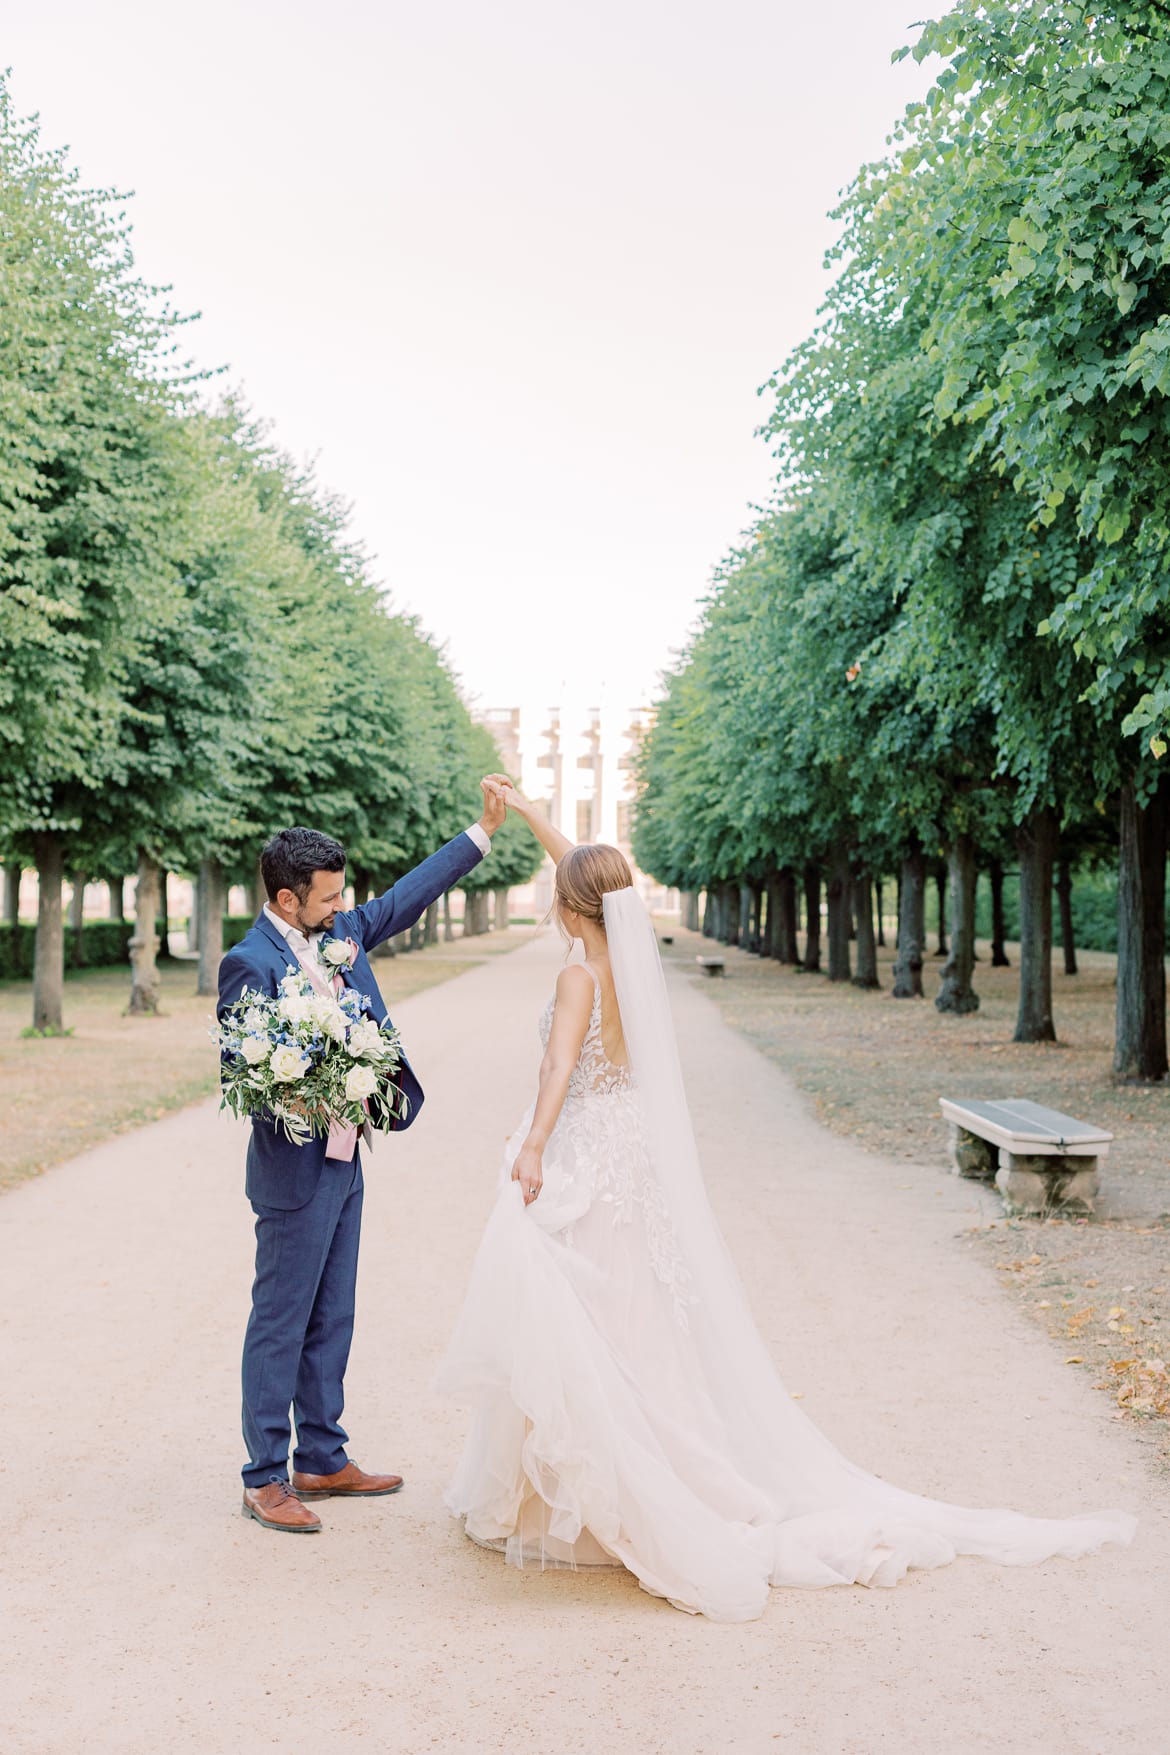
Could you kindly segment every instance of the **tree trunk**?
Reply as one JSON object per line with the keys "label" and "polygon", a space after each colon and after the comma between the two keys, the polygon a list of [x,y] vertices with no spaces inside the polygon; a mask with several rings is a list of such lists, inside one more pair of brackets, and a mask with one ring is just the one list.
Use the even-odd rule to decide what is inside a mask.
{"label": "tree trunk", "polygon": [[731,948],[739,944],[739,885],[730,882],[721,886],[722,906],[722,941]]}
{"label": "tree trunk", "polygon": [[806,972],[821,972],[821,868],[815,863],[811,862],[805,865],[803,877],[806,921],[805,949],[802,966]]}
{"label": "tree trunk", "polygon": [[761,956],[769,958],[773,957],[778,921],[778,884],[776,874],[771,872],[765,881],[761,895],[761,905],[762,919],[759,948]]}
{"label": "tree trunk", "polygon": [[1057,892],[1065,976],[1075,976],[1078,972],[1072,909],[1071,884],[1071,862],[1067,859],[1061,859],[1058,865]]}
{"label": "tree trunk", "polygon": [[62,905],[62,887],[64,879],[64,844],[61,836],[51,833],[40,833],[33,837],[34,854],[38,877],[38,910],[36,930],[33,993],[33,1028],[56,1033],[63,1028],[64,929]]}
{"label": "tree trunk", "polygon": [[850,930],[851,918],[851,884],[847,850],[841,845],[834,849],[829,865],[826,888],[828,952],[828,977],[831,982],[842,982],[851,980]]}
{"label": "tree trunk", "polygon": [[1113,1069],[1115,1078],[1128,1082],[1160,1081],[1167,1074],[1167,1041],[1165,975],[1165,891],[1168,818],[1170,814],[1170,777],[1163,777],[1146,806],[1139,806],[1132,781],[1122,788],[1119,862],[1116,1030]]}
{"label": "tree trunk", "polygon": [[1055,811],[1050,807],[1037,808],[1017,832],[1020,863],[1020,986],[1017,1022],[1013,1040],[1019,1042],[1055,1041],[1056,1037],[1052,1011],[1052,907],[1053,869],[1058,841],[1058,824]]}
{"label": "tree trunk", "polygon": [[425,922],[421,920],[415,922],[410,928],[408,934],[408,948],[412,951],[421,950],[425,943]]}
{"label": "tree trunk", "polygon": [[797,932],[797,897],[795,873],[789,866],[781,869],[776,878],[776,922],[771,934],[771,955],[783,964],[796,965],[799,960]]}
{"label": "tree trunk", "polygon": [[764,907],[764,888],[759,885],[752,885],[752,913],[750,947],[753,953],[760,954],[763,948],[765,926]]}
{"label": "tree trunk", "polygon": [[737,933],[738,943],[746,950],[752,949],[752,927],[754,900],[753,887],[742,881],[738,887],[738,922]]}
{"label": "tree trunk", "polygon": [[853,880],[857,928],[857,964],[853,984],[861,988],[874,989],[880,986],[877,962],[877,950],[874,927],[872,885],[868,871],[860,870],[855,873]]}
{"label": "tree trunk", "polygon": [[267,899],[264,883],[258,865],[256,871],[248,887],[249,908],[254,917],[258,917]]}
{"label": "tree trunk", "polygon": [[159,944],[157,931],[160,897],[161,867],[144,852],[140,852],[138,863],[135,908],[135,931],[130,941],[132,981],[128,1011],[130,1015],[155,1015],[159,1008],[159,981],[157,963]]}
{"label": "tree trunk", "polygon": [[947,903],[948,867],[945,862],[940,862],[935,871],[938,917],[937,948],[935,953],[936,957],[947,958],[948,950],[946,935],[947,929]]}
{"label": "tree trunk", "polygon": [[878,947],[885,948],[886,944],[884,929],[884,902],[883,897],[884,891],[881,877],[874,879],[874,887],[876,907],[876,943]]}
{"label": "tree trunk", "polygon": [[428,906],[425,917],[424,946],[433,946],[439,942],[439,904],[436,900]]}
{"label": "tree trunk", "polygon": [[73,875],[68,917],[70,929],[80,934],[84,924],[84,906],[86,879],[84,874]]}
{"label": "tree trunk", "polygon": [[[196,872],[192,880],[192,900],[187,930],[186,949],[188,954],[199,951],[201,939],[203,905],[202,886],[203,878],[201,865],[200,870]],[[203,990],[197,985],[197,993]]]}
{"label": "tree trunk", "polygon": [[5,865],[4,872],[3,922],[6,927],[15,928],[19,923],[19,911],[22,870],[19,864]]}
{"label": "tree trunk", "polygon": [[704,937],[711,938],[716,937],[717,907],[717,898],[714,890],[709,884],[704,895],[701,932]]}
{"label": "tree trunk", "polygon": [[1010,967],[1010,960],[1006,954],[1005,943],[1006,935],[1003,890],[1004,875],[1002,861],[993,858],[989,863],[988,871],[991,894],[992,925],[991,960],[993,967]]}
{"label": "tree trunk", "polygon": [[160,869],[158,881],[158,906],[159,910],[158,929],[159,946],[157,955],[161,958],[170,958],[169,931],[169,873],[164,869]]}
{"label": "tree trunk", "polygon": [[974,968],[976,867],[974,846],[970,834],[958,834],[948,854],[952,911],[952,922],[950,951],[942,972],[942,985],[934,1003],[939,1011],[966,1014],[978,1010],[980,1001],[972,986]]}
{"label": "tree trunk", "polygon": [[109,896],[108,914],[110,919],[118,923],[125,919],[124,878],[106,879]]}
{"label": "tree trunk", "polygon": [[218,992],[218,972],[223,953],[223,920],[226,904],[226,893],[223,869],[219,861],[206,857],[201,863],[196,887],[197,909],[197,947],[199,953],[197,995],[212,995]]}
{"label": "tree trunk", "polygon": [[494,893],[494,930],[499,931],[506,931],[509,926],[510,900],[510,890],[506,887],[499,887]]}
{"label": "tree trunk", "polygon": [[442,909],[443,925],[442,932],[443,942],[453,942],[455,935],[452,919],[450,891],[446,891],[442,898]]}
{"label": "tree trunk", "polygon": [[487,911],[488,893],[485,889],[465,893],[463,936],[480,936],[488,930]]}
{"label": "tree trunk", "polygon": [[684,891],[681,895],[681,912],[682,924],[685,930],[696,932],[700,930],[700,922],[699,899],[698,893],[693,891]]}
{"label": "tree trunk", "polygon": [[926,860],[921,848],[914,846],[904,855],[901,865],[899,888],[898,942],[894,968],[893,997],[923,997],[922,969],[925,944],[925,906]]}

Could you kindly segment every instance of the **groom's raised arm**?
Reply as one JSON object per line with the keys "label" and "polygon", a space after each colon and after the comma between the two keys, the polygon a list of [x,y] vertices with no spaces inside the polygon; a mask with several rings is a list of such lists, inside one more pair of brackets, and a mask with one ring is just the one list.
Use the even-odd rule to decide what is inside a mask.
{"label": "groom's raised arm", "polygon": [[504,775],[490,775],[480,782],[484,797],[484,812],[479,820],[413,869],[382,895],[356,908],[347,916],[357,923],[359,940],[366,951],[413,926],[429,906],[470,871],[491,851],[491,835],[502,825],[506,812],[502,791],[509,783]]}
{"label": "groom's raised arm", "polygon": [[[401,878],[387,891],[354,909],[347,917],[357,920],[359,941],[367,952],[388,938],[407,930],[415,924],[429,906],[476,866],[490,849],[490,837],[477,824],[453,839]],[[482,836],[482,846],[475,831]]]}

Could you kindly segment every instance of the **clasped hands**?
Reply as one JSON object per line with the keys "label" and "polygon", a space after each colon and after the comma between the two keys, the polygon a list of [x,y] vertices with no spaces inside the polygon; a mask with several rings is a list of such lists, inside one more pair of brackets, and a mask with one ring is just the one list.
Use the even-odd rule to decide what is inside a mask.
{"label": "clasped hands", "polygon": [[506,775],[494,773],[483,778],[480,783],[484,799],[484,811],[479,823],[487,834],[493,835],[503,823],[509,807],[523,815],[528,806],[528,800],[518,792]]}

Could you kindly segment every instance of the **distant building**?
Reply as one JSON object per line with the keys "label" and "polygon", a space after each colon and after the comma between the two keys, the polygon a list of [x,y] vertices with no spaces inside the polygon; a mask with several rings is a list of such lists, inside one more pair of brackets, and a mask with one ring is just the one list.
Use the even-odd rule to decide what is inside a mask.
{"label": "distant building", "polygon": [[[585,706],[565,703],[558,707],[479,708],[474,716],[493,734],[501,752],[503,768],[527,797],[544,805],[553,824],[572,840],[604,842],[619,848],[634,867],[635,883],[651,907],[669,906],[668,892],[634,866],[631,842],[637,752],[653,718],[652,709]],[[542,917],[552,904],[552,864],[547,861],[529,888],[515,893],[512,912],[522,913],[529,898],[536,917]]]}

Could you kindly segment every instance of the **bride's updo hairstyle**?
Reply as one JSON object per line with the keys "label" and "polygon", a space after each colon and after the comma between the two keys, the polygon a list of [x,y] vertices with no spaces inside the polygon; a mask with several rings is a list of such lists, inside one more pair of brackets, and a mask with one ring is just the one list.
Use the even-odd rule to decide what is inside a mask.
{"label": "bride's updo hairstyle", "polygon": [[575,912],[604,929],[603,896],[607,893],[632,886],[633,880],[628,862],[618,849],[605,844],[582,844],[573,848],[563,856],[556,868],[556,899],[561,906]]}

